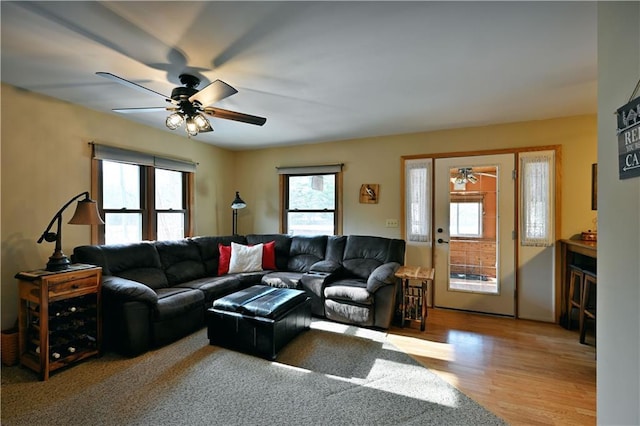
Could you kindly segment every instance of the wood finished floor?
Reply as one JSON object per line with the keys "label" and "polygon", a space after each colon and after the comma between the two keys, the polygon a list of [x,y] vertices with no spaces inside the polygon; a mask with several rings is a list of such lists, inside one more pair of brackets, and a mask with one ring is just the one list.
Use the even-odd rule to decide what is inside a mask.
{"label": "wood finished floor", "polygon": [[392,327],[389,331],[389,338],[396,346],[405,351],[426,367],[437,373],[471,398],[513,425],[596,425],[596,362],[592,336],[587,335],[587,345],[579,344],[579,332],[566,330],[558,325],[524,320],[519,320],[437,309],[429,309],[426,330],[420,333],[419,325],[413,325],[409,328]]}

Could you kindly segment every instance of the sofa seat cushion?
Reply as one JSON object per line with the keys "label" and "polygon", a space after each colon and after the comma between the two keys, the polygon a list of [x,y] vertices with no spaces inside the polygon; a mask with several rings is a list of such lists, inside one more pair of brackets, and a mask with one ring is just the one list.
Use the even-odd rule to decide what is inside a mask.
{"label": "sofa seat cushion", "polygon": [[171,287],[157,290],[158,298],[158,303],[154,312],[154,321],[160,321],[181,316],[195,309],[203,309],[204,305],[204,293],[198,290],[182,288]]}
{"label": "sofa seat cushion", "polygon": [[205,305],[207,308],[211,307],[211,303],[215,300],[246,287],[237,275],[223,275],[225,276],[203,278],[183,283],[174,287],[181,288],[197,289],[204,293],[205,301]]}
{"label": "sofa seat cushion", "polygon": [[343,280],[337,281],[327,286],[324,290],[324,295],[326,299],[363,305],[372,305],[374,302],[374,296],[366,290],[366,282],[355,279],[352,280]]}
{"label": "sofa seat cushion", "polygon": [[254,272],[245,272],[233,274],[229,275],[237,278],[244,287],[261,283],[262,277],[271,272],[272,271],[256,271]]}
{"label": "sofa seat cushion", "polygon": [[263,285],[267,285],[271,287],[284,288],[297,289],[301,287],[300,280],[303,274],[299,272],[273,272],[263,276],[261,282]]}

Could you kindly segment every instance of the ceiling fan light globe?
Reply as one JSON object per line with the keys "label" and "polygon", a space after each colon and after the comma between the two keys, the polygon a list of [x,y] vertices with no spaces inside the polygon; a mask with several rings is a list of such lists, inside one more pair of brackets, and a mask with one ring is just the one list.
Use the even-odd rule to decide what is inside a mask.
{"label": "ceiling fan light globe", "polygon": [[186,119],[186,123],[185,127],[186,131],[189,135],[190,136],[196,136],[198,133],[198,127],[195,121],[191,116]]}
{"label": "ceiling fan light globe", "polygon": [[197,126],[197,128],[201,131],[208,131],[212,130],[210,123],[205,116],[201,114],[197,114],[197,115],[193,117],[193,120]]}
{"label": "ceiling fan light globe", "polygon": [[177,113],[173,113],[168,116],[166,120],[166,125],[169,129],[174,130],[181,126],[184,120],[181,114]]}

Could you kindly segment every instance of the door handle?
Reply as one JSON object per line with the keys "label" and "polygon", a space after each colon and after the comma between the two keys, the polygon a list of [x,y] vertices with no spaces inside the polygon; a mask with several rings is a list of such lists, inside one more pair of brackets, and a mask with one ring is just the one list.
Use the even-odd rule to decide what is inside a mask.
{"label": "door handle", "polygon": [[450,241],[446,241],[441,238],[440,237],[437,241],[437,243],[441,244],[445,243],[448,244],[449,242]]}

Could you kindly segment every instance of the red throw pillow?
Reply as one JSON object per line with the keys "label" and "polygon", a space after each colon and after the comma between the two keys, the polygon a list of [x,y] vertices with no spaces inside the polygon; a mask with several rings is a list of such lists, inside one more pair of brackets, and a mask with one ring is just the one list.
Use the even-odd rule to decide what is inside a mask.
{"label": "red throw pillow", "polygon": [[275,251],[275,241],[271,241],[263,244],[263,249],[262,266],[263,270],[277,270],[276,264]]}
{"label": "red throw pillow", "polygon": [[229,269],[231,254],[231,246],[226,246],[218,243],[219,253],[218,276],[226,275],[228,273]]}

